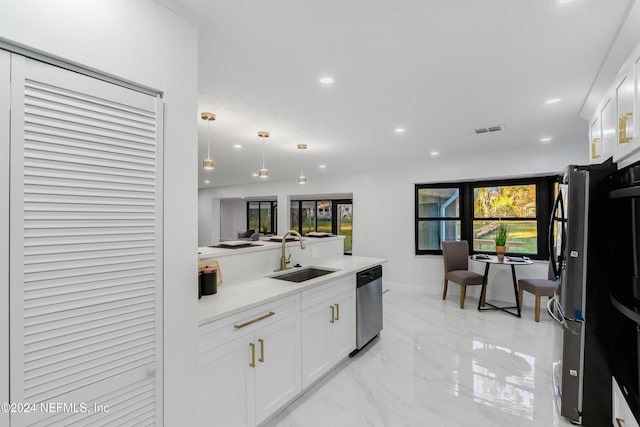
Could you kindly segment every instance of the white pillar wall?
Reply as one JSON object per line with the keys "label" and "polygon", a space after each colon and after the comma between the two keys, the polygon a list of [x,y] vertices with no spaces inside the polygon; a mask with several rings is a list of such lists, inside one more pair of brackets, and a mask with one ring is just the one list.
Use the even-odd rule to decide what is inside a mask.
{"label": "white pillar wall", "polygon": [[290,210],[290,203],[291,197],[286,194],[279,194],[277,197],[278,208],[277,229],[277,234],[282,235],[291,229]]}

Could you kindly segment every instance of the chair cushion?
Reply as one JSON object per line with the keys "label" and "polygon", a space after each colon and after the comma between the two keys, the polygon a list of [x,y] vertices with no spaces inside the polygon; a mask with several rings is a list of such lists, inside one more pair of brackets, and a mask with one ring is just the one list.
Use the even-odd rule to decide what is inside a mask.
{"label": "chair cushion", "polygon": [[452,281],[461,285],[482,285],[484,277],[480,274],[466,270],[455,270],[446,273],[445,276],[446,279]]}
{"label": "chair cushion", "polygon": [[538,296],[553,296],[555,291],[558,287],[558,282],[552,280],[540,279],[519,279],[518,284],[519,288]]}

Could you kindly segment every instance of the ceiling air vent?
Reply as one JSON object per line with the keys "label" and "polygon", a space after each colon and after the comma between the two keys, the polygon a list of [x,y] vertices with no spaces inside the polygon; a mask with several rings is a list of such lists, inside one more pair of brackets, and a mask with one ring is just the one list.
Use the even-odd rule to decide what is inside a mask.
{"label": "ceiling air vent", "polygon": [[484,133],[495,132],[504,130],[504,125],[498,125],[494,126],[485,128],[479,128],[474,130],[475,134],[479,135]]}

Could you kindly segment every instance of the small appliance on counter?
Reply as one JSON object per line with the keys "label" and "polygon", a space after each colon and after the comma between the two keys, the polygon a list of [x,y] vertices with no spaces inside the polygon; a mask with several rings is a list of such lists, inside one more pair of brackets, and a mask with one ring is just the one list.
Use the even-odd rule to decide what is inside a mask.
{"label": "small appliance on counter", "polygon": [[208,261],[199,261],[198,270],[198,290],[199,288],[198,296],[199,300],[202,296],[217,294],[217,289],[221,282],[220,268],[217,260],[210,260]]}
{"label": "small appliance on counter", "polygon": [[200,290],[199,295],[211,295],[217,293],[217,269],[214,267],[206,266],[199,270],[199,288]]}

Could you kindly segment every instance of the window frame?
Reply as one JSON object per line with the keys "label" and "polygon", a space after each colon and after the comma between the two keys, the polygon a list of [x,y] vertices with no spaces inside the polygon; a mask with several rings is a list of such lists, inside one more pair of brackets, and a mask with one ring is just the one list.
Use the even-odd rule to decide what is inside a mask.
{"label": "window frame", "polygon": [[259,228],[261,222],[261,213],[262,209],[261,204],[264,203],[270,203],[270,231],[264,234],[277,234],[277,201],[259,200],[251,200],[246,202],[246,222],[247,230],[250,230],[250,203],[258,203],[258,229],[255,231],[258,233],[263,233]]}
{"label": "window frame", "polygon": [[[431,254],[442,254],[442,249],[419,249],[419,226],[420,222],[449,221],[460,221],[461,225],[460,233],[462,239],[464,235],[463,218],[463,187],[462,183],[439,183],[437,184],[416,184],[415,189],[415,217],[416,221],[415,226],[415,251],[416,255]],[[419,217],[419,194],[420,190],[425,188],[436,189],[458,189],[459,216],[455,217]]]}
{"label": "window frame", "polygon": [[[474,250],[473,239],[473,223],[475,219],[473,204],[474,189],[480,187],[524,185],[536,184],[536,214],[535,218],[514,219],[520,221],[536,221],[537,229],[537,253],[507,252],[507,254],[525,255],[532,259],[546,260],[549,255],[548,251],[547,236],[554,195],[554,185],[562,178],[558,175],[490,180],[461,181],[426,184],[415,184],[415,255],[442,255],[442,249],[419,249],[419,222],[436,220],[435,216],[419,218],[418,194],[420,189],[429,188],[459,188],[460,194],[460,219],[461,223],[460,238],[469,242],[470,254],[483,253],[492,254],[496,252],[483,250],[479,251]],[[438,217],[437,220],[457,220],[453,217]],[[512,217],[502,219],[512,220]]]}

